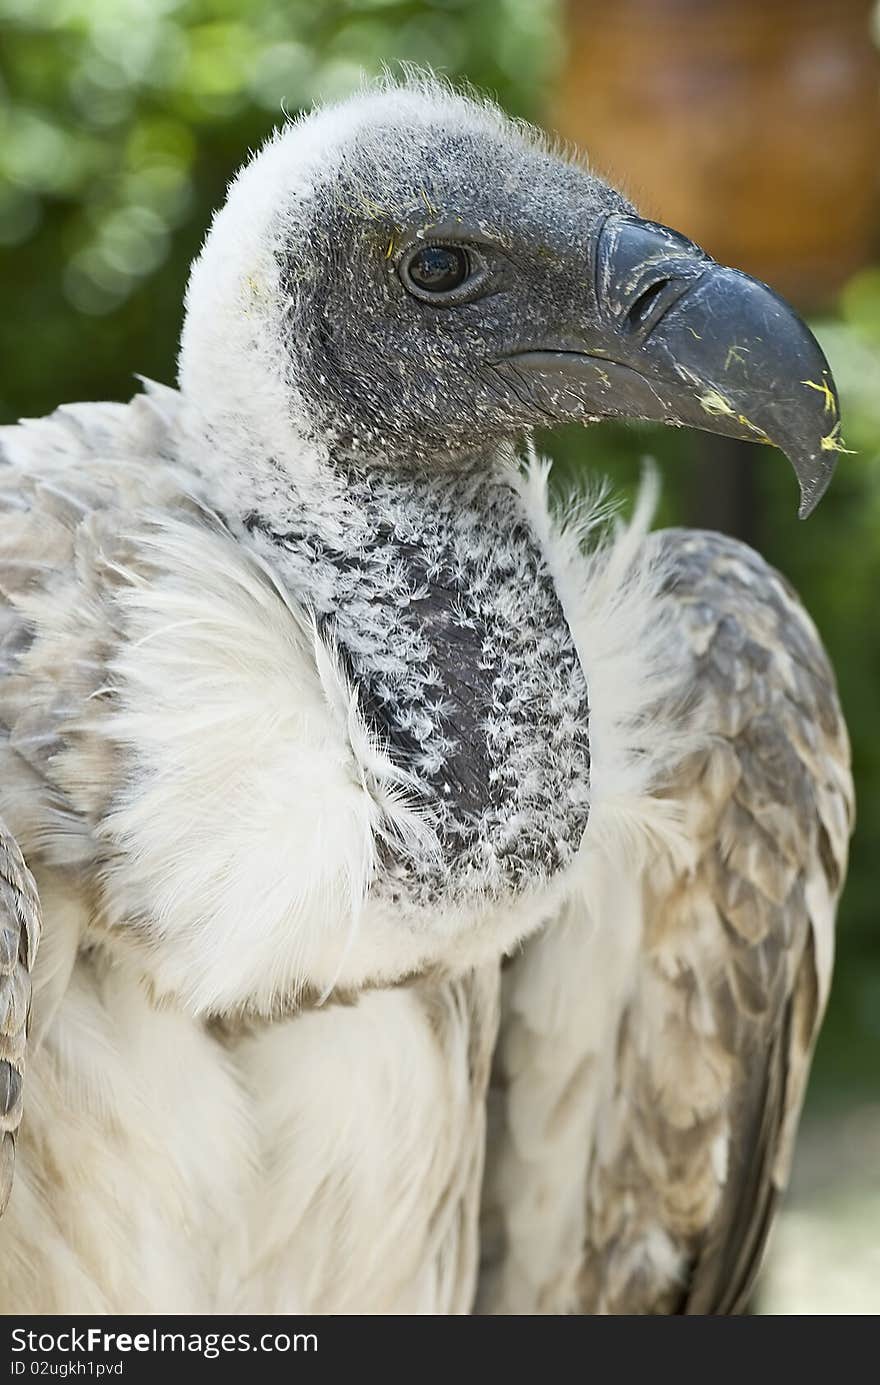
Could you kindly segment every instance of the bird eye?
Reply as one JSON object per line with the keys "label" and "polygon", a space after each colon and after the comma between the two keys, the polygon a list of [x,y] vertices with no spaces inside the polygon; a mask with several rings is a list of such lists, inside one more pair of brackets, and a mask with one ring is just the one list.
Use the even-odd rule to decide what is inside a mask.
{"label": "bird eye", "polygon": [[445,246],[426,246],[418,251],[409,262],[407,268],[410,277],[416,285],[427,291],[444,293],[456,288],[464,281],[468,273],[468,261],[466,252],[457,247]]}
{"label": "bird eye", "polygon": [[426,301],[443,302],[460,301],[463,291],[477,287],[485,277],[478,271],[484,267],[471,250],[457,245],[436,245],[420,245],[404,259],[399,268],[400,277],[405,287],[415,296]]}

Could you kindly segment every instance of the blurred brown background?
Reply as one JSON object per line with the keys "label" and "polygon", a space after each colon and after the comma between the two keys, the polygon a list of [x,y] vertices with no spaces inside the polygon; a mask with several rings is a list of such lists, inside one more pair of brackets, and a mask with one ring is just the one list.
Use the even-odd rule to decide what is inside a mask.
{"label": "blurred brown background", "polygon": [[874,0],[650,0],[567,0],[568,50],[559,91],[551,103],[551,120],[561,132],[589,151],[594,166],[631,192],[644,213],[687,231],[720,262],[735,264],[771,284],[804,309],[826,308],[853,272],[871,260],[876,241],[878,124],[878,55],[869,40]]}

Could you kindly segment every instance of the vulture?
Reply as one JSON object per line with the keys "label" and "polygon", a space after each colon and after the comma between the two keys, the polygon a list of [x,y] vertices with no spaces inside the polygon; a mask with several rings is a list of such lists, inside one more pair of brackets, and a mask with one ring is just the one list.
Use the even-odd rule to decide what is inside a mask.
{"label": "vulture", "polygon": [[769,287],[715,262],[682,234],[647,219],[588,167],[477,95],[411,72],[283,125],[235,178],[190,274],[176,388],[146,381],[130,403],[76,403],[0,431],[0,814],[0,1118],[0,1303],[5,1314],[725,1314],[743,1311],[786,1177],[812,1051],[826,999],[851,815],[847,738],[826,653],[791,587],[750,548],[718,533],[650,529],[655,486],[649,476],[627,522],[598,489],[556,503],[531,439],[537,426],[645,418],[775,445],[792,461],[805,516],[821,498],[842,448],[837,391],[811,332]]}

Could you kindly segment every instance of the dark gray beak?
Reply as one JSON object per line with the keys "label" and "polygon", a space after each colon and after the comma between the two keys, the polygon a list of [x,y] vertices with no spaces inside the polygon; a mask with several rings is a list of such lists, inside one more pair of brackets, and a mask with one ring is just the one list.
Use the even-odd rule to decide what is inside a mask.
{"label": "dark gray beak", "polygon": [[668,228],[627,215],[612,214],[605,220],[596,243],[593,269],[599,312],[599,329],[584,332],[583,349],[523,351],[498,364],[513,369],[541,406],[552,411],[567,396],[566,414],[572,417],[571,400],[575,395],[585,416],[655,420],[774,445],[787,454],[800,484],[802,519],[813,511],[829,484],[842,443],[838,396],[828,364],[812,333],[792,309],[768,287],[741,272],[718,265],[691,242]]}

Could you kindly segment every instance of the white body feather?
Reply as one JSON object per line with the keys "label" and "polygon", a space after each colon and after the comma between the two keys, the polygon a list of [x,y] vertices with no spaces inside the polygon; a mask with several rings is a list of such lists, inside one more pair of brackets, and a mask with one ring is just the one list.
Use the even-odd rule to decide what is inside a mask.
{"label": "white body feather", "polygon": [[[646,833],[675,834],[668,812],[646,796],[653,765],[626,744],[656,694],[662,619],[651,607],[652,573],[637,562],[641,532],[626,532],[591,565],[549,519],[544,472],[537,463],[521,486],[528,512],[567,599],[577,604],[576,634],[593,691],[595,799],[582,861],[552,888],[474,926],[451,917],[439,935],[400,934],[364,905],[378,815],[399,815],[401,834],[421,829],[390,794],[395,773],[351,720],[348,693],[330,657],[315,661],[315,633],[255,560],[217,532],[150,515],[150,482],[138,481],[137,503],[145,515],[135,547],[151,578],[111,561],[127,637],[112,663],[113,711],[96,710],[88,736],[129,750],[138,769],[100,829],[112,846],[98,910],[50,867],[34,863],[46,918],[45,941],[38,961],[27,1118],[20,1143],[15,1195],[0,1228],[0,1298],[7,1312],[262,1311],[467,1312],[475,1287],[482,1120],[467,1074],[473,1022],[458,992],[476,986],[485,1012],[481,1059],[485,1070],[494,1038],[498,958],[554,915],[590,865],[593,833],[602,853],[627,859]],[[354,1006],[335,1004],[220,1037],[207,1017],[238,1008],[270,1014],[279,997],[301,988],[374,986],[439,965],[467,979],[367,991]],[[579,923],[580,945],[595,954],[595,997],[579,994],[598,1036],[616,1003],[613,976],[632,959],[637,919],[600,937]],[[84,459],[61,413],[54,424],[56,465],[49,481],[74,495]],[[46,427],[14,430],[12,457],[26,472],[32,458],[45,470]],[[0,808],[28,846],[30,837],[10,772]],[[41,824],[41,852],[62,860],[74,854],[66,829],[53,845]],[[64,771],[73,797],[86,772],[71,755]],[[140,400],[132,406],[151,445],[151,410]],[[147,909],[156,926],[146,938],[135,922]],[[125,443],[132,450],[132,419],[119,415]],[[176,479],[155,477],[157,497]],[[551,1218],[538,1239],[557,1235]]]}

